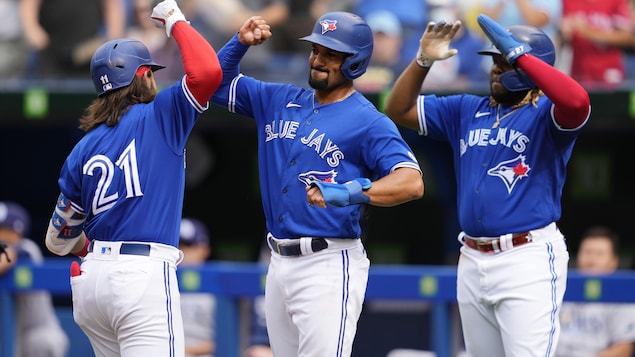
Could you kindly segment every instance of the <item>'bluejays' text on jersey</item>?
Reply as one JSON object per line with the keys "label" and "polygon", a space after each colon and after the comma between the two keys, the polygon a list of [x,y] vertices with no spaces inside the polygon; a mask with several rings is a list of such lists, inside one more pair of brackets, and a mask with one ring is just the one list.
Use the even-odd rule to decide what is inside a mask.
{"label": "'bluejays' text on jersey", "polygon": [[519,153],[523,153],[527,148],[527,143],[531,141],[528,136],[514,129],[509,129],[505,127],[500,127],[497,131],[494,136],[491,135],[493,130],[488,128],[474,129],[469,131],[466,139],[461,139],[460,144],[460,155],[462,156],[466,153],[468,148],[476,146],[501,145],[508,147]]}
{"label": "'bluejays' text on jersey", "polygon": [[[320,157],[325,160],[330,167],[337,167],[341,159],[344,159],[344,154],[332,140],[325,137],[326,133],[319,133],[319,129],[313,129],[309,135],[300,138],[300,141],[307,146],[313,148]],[[299,122],[295,121],[274,120],[269,124],[265,124],[265,141],[268,142],[277,139],[295,139],[297,130],[300,124]]]}

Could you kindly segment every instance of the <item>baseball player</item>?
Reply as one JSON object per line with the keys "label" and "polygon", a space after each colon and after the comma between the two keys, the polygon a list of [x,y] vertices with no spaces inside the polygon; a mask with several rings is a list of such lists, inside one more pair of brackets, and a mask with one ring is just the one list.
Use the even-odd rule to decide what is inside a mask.
{"label": "baseball player", "polygon": [[[40,357],[44,356],[57,357],[63,357],[67,355],[69,344],[68,337],[62,328],[55,312],[51,294],[47,291],[28,291],[17,293],[14,297],[15,305],[16,329],[15,356],[26,357]],[[0,275],[6,274],[17,262],[29,262],[40,265],[43,261],[42,252],[37,244],[32,240],[28,238],[31,220],[28,212],[23,206],[15,202],[3,201],[0,205]],[[6,251],[4,257],[1,253],[3,245]]]}
{"label": "baseball player", "polygon": [[[185,349],[186,357],[212,357],[216,349],[215,336],[216,299],[214,295],[206,292],[189,292],[181,294],[181,309],[184,323],[185,343]],[[211,253],[211,248],[209,232],[203,221],[190,217],[184,217],[181,222],[180,231],[179,249],[183,252],[182,266],[197,267],[204,265]]]}
{"label": "baseball player", "polygon": [[266,83],[241,74],[239,64],[250,45],[258,45],[272,36],[268,24],[259,16],[249,18],[234,37],[218,52],[224,79],[211,101],[234,112],[254,119],[257,125],[261,192],[268,233],[267,240],[272,252],[265,288],[266,323],[272,349],[276,357],[319,356],[350,356],[364,297],[370,264],[361,241],[360,219],[364,205],[391,206],[423,197],[423,179],[418,163],[394,124],[353,87],[353,80],[364,74],[369,62],[373,45],[371,29],[359,16],[345,12],[330,12],[318,18],[311,34],[300,39],[311,44],[309,59],[309,89],[286,84]]}
{"label": "baseball player", "polygon": [[448,142],[452,149],[457,185],[458,216],[462,231],[458,237],[462,244],[458,267],[457,298],[467,353],[471,357],[510,356],[553,356],[559,335],[558,314],[565,290],[569,256],[563,235],[556,224],[561,214],[561,199],[567,164],[577,138],[587,123],[590,113],[589,94],[574,80],[554,68],[555,50],[551,39],[537,28],[517,25],[505,29],[486,16],[478,15],[478,23],[494,46],[478,52],[491,57],[493,61],[490,72],[490,97],[462,94],[444,96],[420,95],[420,88],[434,61],[446,59],[458,53],[448,46],[462,23],[430,22],[420,41],[420,48],[416,57],[398,79],[387,101],[386,112],[396,123],[418,131],[421,136]]}
{"label": "baseball player", "polygon": [[[560,315],[562,330],[561,337],[558,343],[556,357],[632,357],[635,350],[635,303],[604,303],[564,302]],[[591,275],[610,275],[619,268],[619,237],[609,228],[601,226],[590,227],[583,235],[577,255],[576,266],[581,272]]]}
{"label": "baseball player", "polygon": [[97,49],[91,60],[91,74],[98,96],[89,106],[80,120],[80,128],[87,132],[64,161],[58,182],[61,191],[46,233],[46,247],[57,255],[75,254],[84,257],[80,270],[77,265],[71,266],[74,319],[87,335],[97,356],[184,356],[184,336],[176,269],[182,258],[178,245],[184,192],[185,166],[185,144],[192,129],[201,113],[208,108],[208,101],[220,83],[222,74],[215,51],[203,37],[190,26],[174,0],[164,0],[154,7],[151,17],[179,45],[186,73],[181,80],[158,92],[153,72],[164,67],[153,61],[145,44],[131,39],[118,39],[107,42]]}

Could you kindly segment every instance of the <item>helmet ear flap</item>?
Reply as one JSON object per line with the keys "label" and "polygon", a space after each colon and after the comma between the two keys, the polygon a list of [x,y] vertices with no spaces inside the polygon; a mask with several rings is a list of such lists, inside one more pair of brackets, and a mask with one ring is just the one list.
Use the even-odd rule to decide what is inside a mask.
{"label": "helmet ear flap", "polygon": [[[526,43],[530,45],[532,49],[529,53],[552,66],[555,64],[556,51],[552,41],[546,33],[535,27],[524,25],[513,25],[506,28],[514,37],[518,41]],[[521,69],[515,68],[515,70],[501,74],[501,82],[508,91],[521,91],[537,87],[533,82]],[[501,55],[500,51],[495,46],[490,47],[476,52],[482,55]]]}
{"label": "helmet ear flap", "polygon": [[368,66],[369,62],[369,58],[364,58],[360,59],[359,56],[350,56],[345,59],[342,65],[342,71],[344,76],[348,79],[353,79],[357,78],[363,74],[366,70]]}
{"label": "helmet ear flap", "polygon": [[158,64],[153,61],[147,47],[141,42],[137,40],[124,38],[109,41],[101,45],[95,52],[91,60],[90,66],[90,70],[94,86],[99,96],[116,89],[124,87],[130,84],[134,79],[137,69],[141,66],[148,66],[154,71],[165,67]]}
{"label": "helmet ear flap", "polygon": [[521,69],[516,69],[513,71],[506,72],[500,75],[500,81],[504,88],[509,91],[522,91],[531,89],[537,86],[535,84]]}

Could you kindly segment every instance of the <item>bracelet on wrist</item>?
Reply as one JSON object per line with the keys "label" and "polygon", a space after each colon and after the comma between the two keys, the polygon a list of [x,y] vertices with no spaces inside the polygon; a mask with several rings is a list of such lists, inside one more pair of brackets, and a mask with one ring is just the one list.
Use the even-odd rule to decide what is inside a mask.
{"label": "bracelet on wrist", "polygon": [[416,62],[420,67],[425,68],[430,68],[433,63],[435,61],[425,56],[426,55],[421,52],[418,52],[416,58]]}

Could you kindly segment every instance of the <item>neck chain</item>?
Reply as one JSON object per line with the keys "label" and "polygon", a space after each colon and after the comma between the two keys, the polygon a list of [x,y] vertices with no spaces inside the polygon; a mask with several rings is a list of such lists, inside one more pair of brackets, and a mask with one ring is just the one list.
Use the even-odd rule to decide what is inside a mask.
{"label": "neck chain", "polygon": [[496,117],[496,121],[493,123],[492,128],[498,128],[498,125],[499,127],[501,121],[509,116],[515,112],[518,108],[516,108],[505,114],[501,117],[500,114],[501,105],[499,103],[497,107]]}

